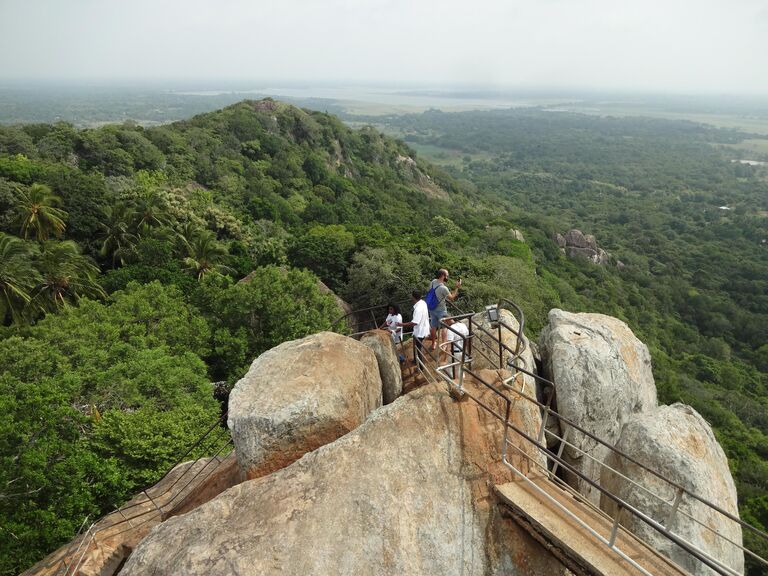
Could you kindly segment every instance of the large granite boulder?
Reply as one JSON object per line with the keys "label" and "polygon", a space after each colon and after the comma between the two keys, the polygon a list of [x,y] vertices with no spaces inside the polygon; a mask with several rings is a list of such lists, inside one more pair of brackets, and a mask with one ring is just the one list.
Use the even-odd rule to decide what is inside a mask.
{"label": "large granite boulder", "polygon": [[359,341],[374,352],[377,360],[383,388],[383,404],[388,404],[392,402],[402,394],[403,386],[402,371],[400,365],[396,348],[390,332],[386,330],[373,330],[362,335]]}
{"label": "large granite boulder", "polygon": [[565,240],[566,246],[570,246],[576,248],[588,248],[588,243],[587,238],[581,231],[576,229],[573,229],[568,231],[565,235]]}
{"label": "large granite boulder", "polygon": [[[490,323],[486,313],[478,313],[473,318],[473,323],[493,334],[493,338],[479,330],[475,330],[475,334],[472,344],[472,366],[473,370],[497,369],[499,353],[498,340],[493,340],[499,338],[498,325]],[[517,389],[532,397],[537,397],[540,401],[545,402],[550,390],[539,385],[534,377],[519,372],[515,384]],[[502,352],[502,369],[512,369],[508,362],[515,356],[508,350],[516,350],[517,342],[517,336],[505,327],[501,329],[501,341],[506,347]],[[536,364],[533,345],[523,333],[523,343],[524,351],[516,363],[516,367],[523,368],[532,373],[536,373]],[[499,316],[503,323],[519,332],[519,322],[510,310],[500,309]],[[554,445],[553,439],[559,434],[559,425],[556,419],[549,418],[547,428],[554,433],[545,437],[550,446]]]}
{"label": "large granite boulder", "polygon": [[572,229],[567,232],[564,236],[560,234],[556,234],[553,239],[560,249],[562,253],[571,258],[582,257],[600,265],[608,265],[610,262],[610,255],[598,246],[596,239],[594,235],[584,235],[580,230]]}
{"label": "large granite boulder", "polygon": [[567,573],[559,561],[510,521],[499,516],[489,484],[511,480],[511,473],[499,460],[500,423],[472,402],[453,402],[440,385],[428,385],[374,412],[364,424],[340,439],[310,453],[288,467],[255,480],[244,482],[190,513],[170,520],[153,531],[137,548],[120,573],[124,576],[149,574],[190,576],[271,574],[406,575],[555,575]]}
{"label": "large granite boulder", "polygon": [[[650,355],[646,346],[636,337],[625,323],[615,318],[599,314],[571,313],[556,309],[550,311],[548,324],[541,333],[540,344],[545,376],[555,382],[557,413],[612,445],[618,440],[623,426],[633,415],[653,409],[657,406],[656,390],[652,373]],[[567,446],[564,453],[565,459],[578,470],[593,480],[599,479],[603,461],[608,452],[607,448],[572,428],[567,439],[593,458],[582,454],[575,448]],[[577,475],[566,473],[568,482],[594,503],[599,504],[600,493]],[[564,435],[568,427],[561,420],[561,429]]]}
{"label": "large granite boulder", "polygon": [[[501,342],[507,347],[502,351],[501,366],[499,366],[499,353],[498,340],[499,336],[498,325],[490,322],[486,313],[482,312],[473,316],[473,323],[486,331],[475,329],[472,344],[472,355],[473,362],[472,366],[474,370],[488,369],[507,368],[509,360],[514,356],[509,350],[516,351],[517,341],[517,336],[510,330],[503,326],[501,332]],[[528,338],[523,335],[522,347],[525,347],[521,358],[523,362],[517,361],[517,366],[525,369],[531,372],[535,372],[535,361]],[[502,323],[510,327],[515,331],[519,331],[519,323],[510,310],[500,309],[499,314]],[[529,381],[533,384],[531,377],[526,377]],[[489,332],[493,336],[490,336],[485,332]]]}
{"label": "large granite boulder", "polygon": [[[738,517],[737,494],[724,452],[718,443],[708,423],[691,407],[681,404],[674,404],[636,415],[625,425],[617,444],[619,450],[682,487]],[[742,543],[742,533],[739,524],[686,495],[680,502],[678,512],[666,526],[677,535],[692,543],[739,573],[744,571],[744,554],[739,548],[724,539]],[[626,479],[607,469],[602,473],[602,486],[656,520],[666,520],[676,496],[676,489],[654,475],[613,452],[605,462],[618,473],[631,478],[642,487],[629,483]],[[694,575],[712,575],[716,573],[660,535],[643,522],[625,513],[622,517],[622,524]],[[600,506],[612,515],[616,513],[615,503],[604,496]],[[717,537],[707,527],[713,528],[726,538]],[[653,497],[646,490],[658,495],[663,501]]]}
{"label": "large granite boulder", "polygon": [[351,338],[328,332],[324,332],[281,344],[259,356],[252,364],[248,372],[235,386],[230,394],[228,422],[240,466],[247,478],[255,478],[287,466],[304,454],[333,441],[359,426],[371,412],[382,404],[382,384],[376,357],[370,348]]}

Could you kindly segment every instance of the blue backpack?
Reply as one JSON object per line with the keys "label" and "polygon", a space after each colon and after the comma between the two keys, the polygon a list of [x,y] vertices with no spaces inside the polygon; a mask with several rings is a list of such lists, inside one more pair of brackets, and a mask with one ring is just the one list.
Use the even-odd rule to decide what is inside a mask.
{"label": "blue backpack", "polygon": [[440,304],[440,300],[438,298],[436,294],[436,288],[432,286],[425,297],[425,301],[429,311],[433,310]]}

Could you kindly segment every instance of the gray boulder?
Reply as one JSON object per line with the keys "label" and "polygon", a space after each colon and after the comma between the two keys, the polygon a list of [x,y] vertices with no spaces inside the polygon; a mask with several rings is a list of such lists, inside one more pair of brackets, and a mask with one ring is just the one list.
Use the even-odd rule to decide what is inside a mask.
{"label": "gray boulder", "polygon": [[566,246],[569,246],[579,248],[589,248],[588,244],[587,237],[580,231],[576,229],[572,229],[565,234],[565,238]]}
{"label": "gray boulder", "polygon": [[382,405],[382,384],[376,357],[368,347],[351,338],[328,332],[324,332],[281,344],[259,356],[252,364],[248,372],[235,386],[230,395],[228,423],[241,469],[248,479],[258,477],[289,465],[304,454],[333,441],[359,426],[370,412]]}
{"label": "gray boulder", "polygon": [[[499,366],[499,348],[497,343],[487,334],[482,331],[475,330],[475,334],[472,344],[472,365],[475,370],[488,369],[506,368],[510,360],[514,355],[505,348],[502,353],[501,366]],[[531,347],[527,338],[523,333],[523,341],[525,349],[517,365],[531,372],[535,372],[535,362]],[[499,335],[497,324],[489,322],[486,312],[473,315],[473,323],[478,325],[498,339]],[[519,324],[516,318],[509,310],[501,309],[498,313],[502,323],[519,332]],[[501,332],[501,342],[508,348],[514,351],[517,345],[517,336],[503,326]]]}
{"label": "gray boulder", "polygon": [[[555,382],[557,410],[559,414],[612,445],[619,439],[623,425],[635,414],[654,409],[657,405],[656,390],[652,374],[650,355],[646,346],[636,337],[625,323],[615,318],[599,314],[571,313],[555,309],[550,311],[548,324],[541,333],[540,344],[545,376]],[[567,446],[564,453],[565,459],[588,478],[598,480],[608,449],[571,427],[568,440],[590,456],[583,455],[575,448]],[[573,473],[566,475],[570,484],[595,504],[599,504],[600,493]],[[561,421],[561,429],[564,435],[569,427]]]}
{"label": "gray boulder", "polygon": [[383,330],[374,330],[362,335],[360,342],[370,348],[376,356],[383,387],[383,404],[390,404],[402,394],[403,388],[402,372],[399,361],[396,348],[389,331]]}
{"label": "gray boulder", "polygon": [[598,246],[596,239],[594,235],[585,235],[580,231],[576,229],[572,229],[563,236],[558,233],[554,238],[562,252],[569,258],[584,258],[596,264],[604,266],[610,264],[610,255]]}
{"label": "gray boulder", "polygon": [[[737,495],[726,457],[707,422],[690,406],[675,404],[636,415],[625,425],[617,445],[618,449],[686,489],[738,517]],[[744,571],[744,554],[738,547],[725,540],[742,543],[741,526],[688,496],[683,496],[677,513],[666,525],[672,532],[695,545],[739,573]],[[603,486],[654,519],[666,519],[676,495],[676,489],[644,469],[613,453],[605,462],[619,473],[630,477],[646,490],[634,485],[610,470],[603,470],[602,481]],[[715,572],[661,536],[645,523],[625,513],[621,523],[693,575],[713,575]],[[616,510],[614,502],[604,497],[600,506],[614,516]],[[706,527],[714,527],[723,537],[718,537]],[[659,496],[665,503],[650,495],[647,490]]]}
{"label": "gray boulder", "polygon": [[510,481],[511,473],[500,461],[498,443],[501,433],[498,421],[472,402],[453,402],[440,385],[429,385],[403,397],[377,411],[355,431],[309,454],[285,469],[235,487],[188,514],[167,521],[156,529],[139,545],[121,572],[123,576],[151,574],[188,576],[274,574],[296,575],[317,574],[401,576],[432,574],[459,575],[561,575],[567,573],[558,560],[509,520],[499,515],[489,484]]}

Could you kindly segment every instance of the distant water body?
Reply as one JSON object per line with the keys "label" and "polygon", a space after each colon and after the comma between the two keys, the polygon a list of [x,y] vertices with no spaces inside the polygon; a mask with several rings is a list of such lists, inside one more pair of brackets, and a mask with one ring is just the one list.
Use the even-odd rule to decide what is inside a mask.
{"label": "distant water body", "polygon": [[315,99],[322,99],[340,102],[359,102],[371,105],[379,104],[393,107],[414,108],[465,109],[477,109],[523,107],[554,103],[552,99],[540,99],[498,95],[475,95],[464,93],[443,92],[432,90],[405,90],[358,87],[281,87],[277,86],[246,90],[225,90],[179,91],[173,93],[190,96],[217,96],[234,94],[277,97],[285,97],[298,100]]}

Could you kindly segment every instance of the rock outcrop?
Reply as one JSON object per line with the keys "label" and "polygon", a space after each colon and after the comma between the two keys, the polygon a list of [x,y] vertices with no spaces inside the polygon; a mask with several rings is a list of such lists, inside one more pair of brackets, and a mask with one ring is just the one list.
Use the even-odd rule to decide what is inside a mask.
{"label": "rock outcrop", "polygon": [[264,353],[255,360],[246,375],[235,386],[230,395],[228,421],[241,469],[248,478],[255,478],[285,467],[305,454],[346,434],[361,424],[371,412],[382,404],[382,384],[377,360],[371,349],[355,340],[328,331],[282,344]]}
{"label": "rock outcrop", "polygon": [[[486,334],[476,330],[472,345],[472,367],[476,370],[497,368],[499,352],[497,344]],[[524,393],[529,396],[536,397],[542,400],[550,390],[543,389],[537,385],[536,379],[531,376],[519,373],[515,383],[518,390],[522,390],[521,385],[525,383]],[[536,373],[536,366],[534,354],[534,344],[523,334],[523,341],[525,348],[521,357],[523,362],[517,361],[517,367],[523,368],[532,373]],[[487,314],[480,313],[473,316],[473,322],[493,334],[495,338],[499,337],[498,326],[494,323],[489,322]],[[517,336],[506,328],[502,326],[501,335],[501,340],[509,349],[515,351],[517,344]],[[508,310],[502,309],[499,314],[502,322],[516,331],[519,331],[519,324],[515,316]],[[559,424],[555,418],[549,418],[547,427],[553,434],[546,437],[548,444],[554,445],[553,440],[559,433]],[[502,353],[502,367],[508,368],[509,361],[514,355],[505,348]]]}
{"label": "rock outcrop", "polygon": [[[499,348],[497,342],[492,340],[489,336],[481,331],[476,330],[472,345],[473,368],[477,370],[484,369],[498,369]],[[502,327],[501,334],[501,341],[510,350],[504,349],[502,353],[502,367],[508,366],[508,361],[514,356],[509,350],[516,351],[517,341],[517,336],[509,329]],[[483,329],[492,334],[494,338],[499,338],[498,325],[490,322],[486,313],[479,313],[473,316],[473,323]],[[535,373],[535,362],[529,341],[524,335],[523,340],[525,349],[522,355],[523,364],[518,366]],[[519,332],[519,323],[510,310],[501,309],[498,313],[502,323]],[[530,377],[526,377],[531,385],[535,384]]]}
{"label": "rock outcrop", "polygon": [[[738,517],[737,494],[725,455],[706,421],[691,407],[679,403],[636,415],[625,425],[616,447],[632,458],[695,494]],[[678,512],[666,527],[740,573],[744,570],[744,556],[742,551],[722,538],[716,537],[708,527],[713,527],[726,538],[741,544],[742,536],[740,525],[686,495],[681,499]],[[675,500],[676,488],[613,452],[605,462],[619,473],[631,478],[642,486],[644,490],[609,470],[603,470],[601,485],[651,517],[660,519],[668,517],[670,505]],[[673,544],[643,522],[625,513],[622,517],[623,525],[694,575],[712,575],[716,573]],[[604,497],[600,506],[613,515],[616,511],[614,502]],[[646,490],[653,492],[662,499],[653,498]]]}
{"label": "rock outcrop", "polygon": [[392,402],[402,394],[403,388],[403,382],[402,373],[395,345],[390,332],[385,330],[374,330],[365,334],[360,338],[360,342],[370,348],[376,356],[383,388],[383,403],[388,404]]}
{"label": "rock outcrop", "polygon": [[174,518],[159,526],[139,545],[121,572],[123,576],[176,574],[190,576],[263,574],[416,575],[430,574],[465,575],[565,575],[565,567],[510,520],[500,516],[489,489],[489,483],[510,481],[512,473],[501,463],[498,447],[500,423],[473,402],[454,402],[438,384],[419,389],[374,412],[364,424],[333,443],[313,451],[286,468],[232,488],[214,500],[181,517]]}
{"label": "rock outcrop", "polygon": [[[636,337],[625,323],[615,318],[599,314],[576,314],[556,309],[549,312],[549,321],[540,338],[540,348],[546,377],[555,382],[557,388],[556,405],[559,414],[612,445],[618,440],[623,426],[635,414],[650,410],[657,406],[656,390],[652,375],[650,355],[646,346]],[[565,459],[590,479],[599,480],[601,465],[569,445],[564,452]],[[571,427],[568,440],[597,461],[603,462],[609,449]],[[599,492],[573,473],[566,475],[568,482],[594,503],[599,505]],[[568,426],[561,422],[561,428],[564,435]]]}
{"label": "rock outcrop", "polygon": [[179,464],[154,485],[122,505],[120,509],[101,518],[91,529],[60,548],[24,572],[20,576],[59,576],[67,566],[73,569],[76,565],[78,575],[114,574],[135,547],[152,529],[168,517],[183,514],[210,500],[224,491],[240,482],[240,472],[233,452],[223,457],[204,458]]}
{"label": "rock outcrop", "polygon": [[352,306],[341,298],[323,282],[319,278],[317,282],[319,291],[324,294],[330,294],[334,299],[337,305],[345,315],[352,314],[353,310]]}
{"label": "rock outcrop", "polygon": [[580,231],[576,229],[572,229],[564,235],[556,234],[554,240],[562,252],[570,258],[582,257],[600,265],[608,265],[610,261],[610,256],[606,251],[599,247],[595,238],[593,235],[585,235]]}

